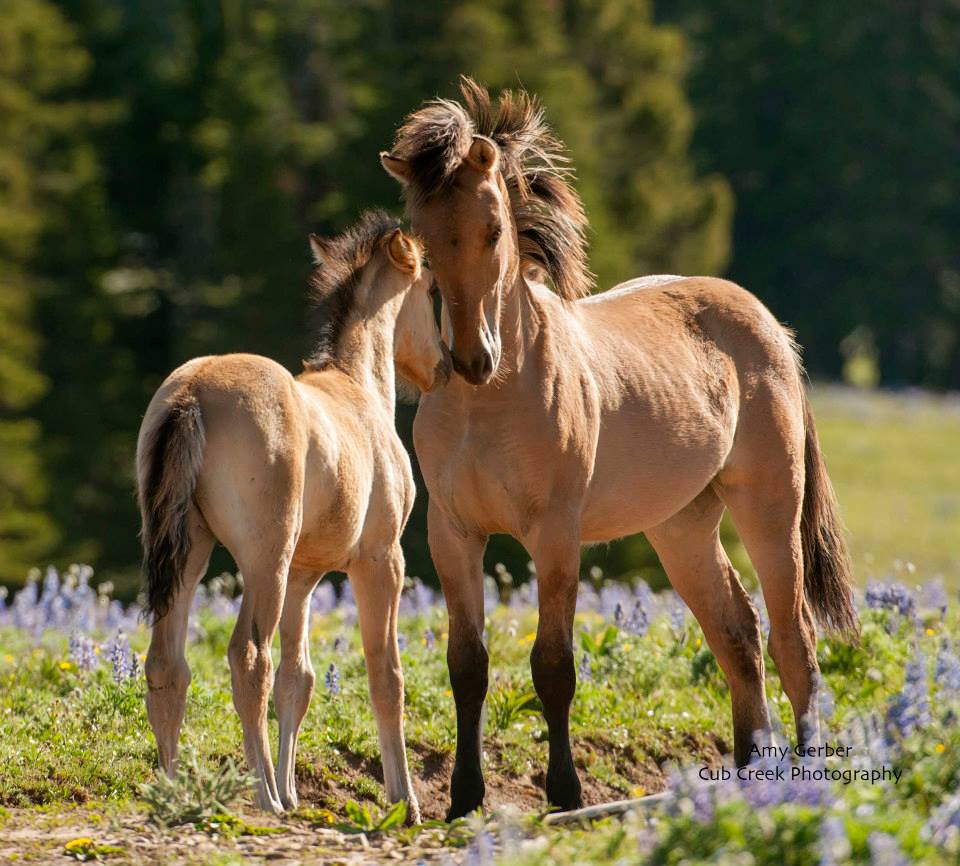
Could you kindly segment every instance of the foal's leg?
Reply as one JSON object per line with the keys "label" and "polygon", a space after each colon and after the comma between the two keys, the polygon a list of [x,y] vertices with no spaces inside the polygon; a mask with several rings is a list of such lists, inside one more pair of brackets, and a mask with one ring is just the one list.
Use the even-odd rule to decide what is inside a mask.
{"label": "foal's leg", "polygon": [[190,549],[179,587],[175,591],[170,609],[152,628],[151,640],[145,664],[147,684],[146,704],[148,717],[157,742],[160,768],[170,776],[174,775],[179,733],[184,719],[186,694],[192,676],[184,652],[190,606],[198,584],[206,572],[214,540],[196,508],[191,508],[188,517]]}
{"label": "foal's leg", "polygon": [[298,804],[295,780],[295,763],[296,747],[299,730],[309,705],[315,682],[315,675],[310,659],[308,625],[311,593],[322,575],[315,571],[290,569],[279,626],[281,646],[281,658],[274,689],[274,702],[279,724],[279,749],[276,779],[281,802],[285,809],[295,809]]}
{"label": "foal's leg", "polygon": [[256,799],[260,808],[279,814],[283,811],[276,783],[268,736],[267,715],[270,692],[273,685],[273,670],[271,646],[283,606],[288,568],[295,542],[293,537],[285,543],[271,543],[270,538],[259,538],[257,548],[251,554],[235,556],[244,578],[244,588],[241,606],[228,651],[231,670],[234,704],[242,723],[246,759],[250,770],[258,779]]}
{"label": "foal's leg", "polygon": [[448,612],[448,635],[447,663],[457,712],[457,742],[455,763],[450,783],[451,803],[447,816],[448,821],[461,817],[482,806],[485,792],[481,763],[482,739],[482,711],[488,687],[488,655],[483,642],[484,618],[483,577],[482,566],[486,537],[461,533],[431,500],[428,506],[428,536],[431,555],[440,579]]}
{"label": "foal's leg", "polygon": [[539,616],[537,632],[531,655],[531,667],[535,688],[542,704],[549,735],[549,758],[546,782],[547,799],[551,804],[565,810],[580,808],[582,804],[581,786],[573,761],[569,736],[569,713],[576,687],[576,677],[572,635],[579,583],[580,552],[578,524],[568,525],[565,521],[559,524],[551,522],[543,523],[526,542],[537,569]]}
{"label": "foal's leg", "polygon": [[404,558],[398,544],[385,560],[359,562],[351,567],[349,575],[357,602],[371,700],[377,722],[386,792],[390,802],[407,801],[409,819],[416,823],[420,821],[419,806],[411,784],[406,755],[403,724],[404,700],[404,683],[397,637],[397,620],[404,575]]}
{"label": "foal's leg", "polygon": [[734,731],[734,752],[736,763],[741,766],[749,762],[756,732],[770,730],[765,693],[762,643],[757,614],[720,542],[719,523],[724,507],[710,487],[692,503],[672,518],[646,533],[659,556],[672,585],[690,608],[700,624],[707,641],[727,679],[731,695]]}

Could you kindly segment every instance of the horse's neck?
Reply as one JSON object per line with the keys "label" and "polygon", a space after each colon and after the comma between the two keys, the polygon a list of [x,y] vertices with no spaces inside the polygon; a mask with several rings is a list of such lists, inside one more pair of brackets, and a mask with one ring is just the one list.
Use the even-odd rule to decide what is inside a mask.
{"label": "horse's neck", "polygon": [[519,273],[515,283],[505,291],[501,306],[499,327],[502,351],[501,363],[504,369],[497,374],[497,381],[504,385],[519,384],[525,368],[532,359],[532,353],[545,328],[549,328],[549,322],[531,287]]}
{"label": "horse's neck", "polygon": [[368,393],[376,396],[390,415],[395,413],[396,393],[393,363],[394,345],[394,322],[382,311],[371,319],[354,322],[343,335],[338,346],[337,366]]}

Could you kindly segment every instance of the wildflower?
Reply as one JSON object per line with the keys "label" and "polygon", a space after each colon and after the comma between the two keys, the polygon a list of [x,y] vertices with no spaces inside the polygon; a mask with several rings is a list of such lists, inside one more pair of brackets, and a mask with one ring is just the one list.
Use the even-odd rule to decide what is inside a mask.
{"label": "wildflower", "polygon": [[871,583],[867,586],[865,597],[867,607],[874,609],[895,611],[902,616],[907,616],[915,612],[916,603],[912,594],[904,585],[897,583]]}
{"label": "wildflower", "polygon": [[343,636],[339,635],[335,639],[333,645],[333,651],[338,654],[342,654],[345,650],[347,646],[347,641]]}
{"label": "wildflower", "polygon": [[960,792],[956,792],[933,812],[925,828],[925,834],[936,844],[948,848],[960,847]]}
{"label": "wildflower", "polygon": [[592,679],[592,668],[590,659],[588,653],[583,653],[578,664],[578,678],[582,680],[587,681]]}
{"label": "wildflower", "polygon": [[642,638],[647,632],[649,625],[649,616],[642,600],[638,599],[635,603],[632,611],[630,615],[623,624],[623,630]]}
{"label": "wildflower", "polygon": [[93,640],[78,632],[74,632],[71,636],[69,644],[69,655],[71,660],[80,671],[89,671],[95,669],[98,661],[96,649]]}
{"label": "wildflower", "polygon": [[405,634],[399,631],[397,635],[397,640],[398,648],[401,652],[405,650],[408,644],[408,640]]}
{"label": "wildflower", "polygon": [[429,627],[424,631],[423,639],[425,647],[428,651],[432,651],[435,649],[436,641],[434,633]]}
{"label": "wildflower", "polygon": [[138,670],[138,663],[130,648],[129,641],[125,634],[118,632],[116,637],[110,644],[108,654],[112,669],[113,680],[119,684],[136,677]]}
{"label": "wildflower", "polygon": [[944,639],[937,655],[934,674],[934,678],[939,690],[954,693],[960,692],[960,660],[951,649],[949,641]]}
{"label": "wildflower", "polygon": [[339,674],[336,664],[331,662],[325,676],[325,683],[328,694],[335,695],[339,694],[341,690]]}
{"label": "wildflower", "polygon": [[870,860],[871,866],[907,866],[909,861],[902,851],[895,837],[891,835],[875,831],[870,834],[867,841],[870,852]]}
{"label": "wildflower", "polygon": [[930,722],[930,699],[925,657],[920,650],[916,649],[913,658],[907,663],[904,687],[898,695],[894,696],[887,711],[886,726],[888,739],[908,736]]}
{"label": "wildflower", "polygon": [[833,866],[847,861],[851,853],[851,847],[843,821],[839,816],[827,816],[821,822],[819,843],[821,855],[820,866]]}

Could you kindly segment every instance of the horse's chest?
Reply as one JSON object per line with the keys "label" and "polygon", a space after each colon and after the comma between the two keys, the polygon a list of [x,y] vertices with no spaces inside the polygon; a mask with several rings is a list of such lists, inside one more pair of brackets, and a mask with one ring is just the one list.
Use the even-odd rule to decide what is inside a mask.
{"label": "horse's chest", "polygon": [[537,453],[518,441],[514,432],[505,426],[504,430],[475,429],[450,437],[448,441],[436,440],[422,448],[418,442],[418,456],[430,496],[455,522],[468,529],[486,534],[501,532],[522,536],[547,500],[546,491],[556,467],[541,453]]}

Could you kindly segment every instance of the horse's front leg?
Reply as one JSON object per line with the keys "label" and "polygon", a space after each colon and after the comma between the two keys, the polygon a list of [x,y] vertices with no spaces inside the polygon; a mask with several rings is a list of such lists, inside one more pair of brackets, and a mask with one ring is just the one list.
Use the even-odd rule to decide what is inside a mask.
{"label": "horse's front leg", "polygon": [[580,808],[582,804],[581,787],[572,757],[569,734],[569,714],[576,687],[576,679],[572,635],[578,590],[580,556],[579,525],[556,524],[552,522],[541,525],[527,544],[536,566],[539,598],[539,620],[536,639],[531,654],[531,666],[534,684],[547,722],[549,739],[549,760],[546,781],[547,798],[552,805],[566,810]]}
{"label": "horse's front leg", "polygon": [[457,714],[457,742],[455,763],[451,779],[451,804],[447,816],[448,821],[461,817],[482,806],[485,792],[481,763],[482,740],[481,717],[488,684],[488,655],[483,642],[484,611],[482,562],[487,537],[460,532],[431,500],[428,509],[428,535],[431,555],[440,579],[448,612],[448,639],[447,661]]}

